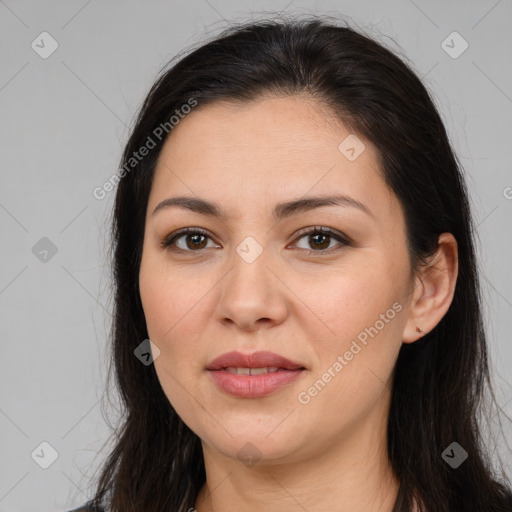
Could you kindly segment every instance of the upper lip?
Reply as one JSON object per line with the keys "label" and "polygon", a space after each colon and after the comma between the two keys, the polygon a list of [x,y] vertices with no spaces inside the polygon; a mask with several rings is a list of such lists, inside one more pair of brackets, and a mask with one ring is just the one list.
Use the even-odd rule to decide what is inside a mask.
{"label": "upper lip", "polygon": [[232,351],[221,355],[209,363],[206,370],[219,370],[230,367],[247,368],[252,368],[275,367],[291,370],[304,369],[304,367],[299,363],[294,362],[280,355],[267,351],[261,351],[250,354],[244,354],[236,351]]}

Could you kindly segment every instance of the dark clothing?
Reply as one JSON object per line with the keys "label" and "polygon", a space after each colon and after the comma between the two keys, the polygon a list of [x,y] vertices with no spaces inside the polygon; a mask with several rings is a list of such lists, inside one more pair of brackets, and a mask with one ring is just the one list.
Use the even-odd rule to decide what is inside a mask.
{"label": "dark clothing", "polygon": [[92,502],[87,502],[87,503],[78,508],[74,509],[68,512],[103,512],[103,510],[97,507],[95,507],[90,503]]}

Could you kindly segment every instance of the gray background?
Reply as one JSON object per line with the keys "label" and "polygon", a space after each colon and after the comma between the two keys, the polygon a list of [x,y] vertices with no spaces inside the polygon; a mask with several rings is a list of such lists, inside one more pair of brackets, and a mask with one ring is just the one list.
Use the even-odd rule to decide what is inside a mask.
{"label": "gray background", "polygon": [[[101,414],[106,372],[105,355],[109,321],[109,271],[107,266],[108,220],[114,192],[100,202],[91,193],[115,172],[135,112],[162,65],[180,50],[217,33],[230,22],[262,17],[270,12],[343,14],[393,49],[398,44],[434,95],[455,148],[466,171],[480,240],[479,249],[492,368],[499,401],[510,415],[512,411],[512,346],[509,339],[512,328],[512,131],[512,4],[509,0],[451,1],[261,1],[257,2],[212,0],[164,1],[30,1],[0,0],[0,157],[1,161],[0,220],[2,240],[0,247],[1,368],[0,401],[0,511],[32,511],[66,510],[85,502],[91,495],[90,479],[106,454],[99,450],[110,432]],[[57,51],[44,59],[30,46],[45,30],[58,42]],[[470,46],[456,59],[442,48],[443,41],[456,30]],[[59,456],[46,470],[38,466],[52,455],[44,441],[54,448]],[[506,446],[498,449],[510,469],[512,457]],[[44,254],[46,236],[58,251]],[[106,410],[115,424],[116,407]],[[456,38],[451,46],[460,50],[462,42]],[[504,424],[510,445],[511,424]]]}

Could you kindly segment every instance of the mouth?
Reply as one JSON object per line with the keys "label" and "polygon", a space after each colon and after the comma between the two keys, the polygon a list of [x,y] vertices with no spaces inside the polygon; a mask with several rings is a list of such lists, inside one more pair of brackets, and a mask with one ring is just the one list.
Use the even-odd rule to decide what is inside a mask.
{"label": "mouth", "polygon": [[219,357],[210,363],[206,369],[219,390],[226,394],[240,398],[257,398],[267,396],[293,384],[306,370],[304,366],[279,355],[269,352],[258,352],[250,355],[237,352],[230,352]]}

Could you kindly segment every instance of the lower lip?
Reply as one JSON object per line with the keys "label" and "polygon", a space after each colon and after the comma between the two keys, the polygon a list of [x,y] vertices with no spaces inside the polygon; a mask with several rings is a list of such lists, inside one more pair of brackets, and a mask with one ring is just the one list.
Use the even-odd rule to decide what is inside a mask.
{"label": "lower lip", "polygon": [[266,396],[271,394],[277,390],[292,383],[302,374],[304,370],[280,370],[259,375],[240,375],[230,373],[224,370],[208,371],[215,383],[220,389],[228,394],[238,397],[245,398],[256,398]]}

